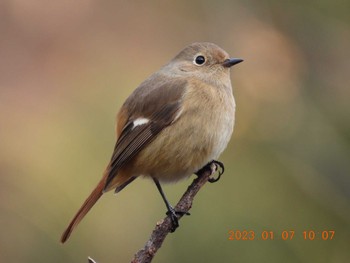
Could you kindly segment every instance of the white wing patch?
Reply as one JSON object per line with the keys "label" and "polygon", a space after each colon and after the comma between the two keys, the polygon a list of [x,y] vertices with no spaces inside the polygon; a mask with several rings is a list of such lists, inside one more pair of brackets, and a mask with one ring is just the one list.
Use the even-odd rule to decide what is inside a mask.
{"label": "white wing patch", "polygon": [[145,118],[137,118],[137,119],[133,121],[133,128],[134,128],[141,125],[145,124],[149,122],[149,119]]}

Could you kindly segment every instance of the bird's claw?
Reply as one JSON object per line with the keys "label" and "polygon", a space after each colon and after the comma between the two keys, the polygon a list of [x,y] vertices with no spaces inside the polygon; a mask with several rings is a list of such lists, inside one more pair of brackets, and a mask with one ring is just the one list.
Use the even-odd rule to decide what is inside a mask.
{"label": "bird's claw", "polygon": [[181,216],[186,215],[190,215],[190,213],[189,212],[181,211],[177,211],[172,207],[170,207],[166,214],[166,215],[170,217],[172,224],[171,232],[173,233],[179,227],[178,216],[179,215]]}
{"label": "bird's claw", "polygon": [[225,169],[224,168],[224,164],[221,162],[214,160],[210,162],[194,174],[198,175],[196,176],[200,176],[200,174],[206,170],[210,170],[208,171],[212,172],[212,165],[214,165],[216,170],[217,172],[218,170],[218,176],[215,178],[211,177],[207,180],[211,183],[217,182],[220,178],[222,174],[223,174]]}
{"label": "bird's claw", "polygon": [[215,178],[211,177],[207,180],[211,183],[214,183],[218,181],[221,177],[221,176],[224,172],[225,171],[224,166],[225,165],[221,162],[214,160],[208,164],[211,164],[209,165],[214,164],[216,168],[216,169],[218,172],[218,176]]}

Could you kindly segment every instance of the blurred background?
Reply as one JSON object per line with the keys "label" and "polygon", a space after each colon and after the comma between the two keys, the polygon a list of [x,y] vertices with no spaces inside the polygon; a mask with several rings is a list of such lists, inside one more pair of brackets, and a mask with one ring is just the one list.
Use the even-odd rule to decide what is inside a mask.
{"label": "blurred background", "polygon": [[[79,226],[65,245],[59,243],[60,236],[73,216],[100,178],[114,147],[114,117],[122,103],[137,85],[177,54],[186,45],[198,41],[214,42],[226,50],[231,56],[244,58],[244,62],[233,68],[231,76],[237,105],[236,128],[230,144],[220,160],[226,164],[226,172],[218,183],[205,185],[196,198],[190,216],[182,219],[180,228],[166,239],[153,262],[350,262],[350,108],[349,104],[350,34],[349,1],[191,1],[104,1],[82,0],[71,1],[3,0],[0,4],[0,227],[0,262],[86,262],[89,255],[99,262],[129,262],[136,251],[144,245],[156,223],[164,216],[165,207],[153,183],[140,178],[116,196],[111,193],[104,195]],[[229,240],[229,230],[252,230],[258,239],[263,231],[273,231],[275,240]],[[163,188],[174,205],[193,179],[189,179]],[[281,240],[281,232],[295,230],[293,240]],[[322,240],[321,232],[335,230],[334,239]],[[304,240],[303,230],[316,232],[315,240]]]}

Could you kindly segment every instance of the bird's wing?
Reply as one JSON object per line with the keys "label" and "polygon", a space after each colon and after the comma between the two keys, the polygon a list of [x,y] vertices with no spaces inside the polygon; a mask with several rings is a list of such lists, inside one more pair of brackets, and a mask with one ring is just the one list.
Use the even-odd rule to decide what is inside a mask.
{"label": "bird's wing", "polygon": [[152,87],[148,89],[143,86],[148,84],[147,82],[140,86],[128,99],[122,107],[121,111],[127,112],[127,118],[116,143],[108,169],[108,174],[104,190],[109,188],[110,184],[117,175],[118,170],[131,160],[134,157],[147,145],[156,138],[157,135],[166,127],[172,124],[181,114],[181,102],[185,89],[186,81],[179,81],[164,82],[157,87]]}

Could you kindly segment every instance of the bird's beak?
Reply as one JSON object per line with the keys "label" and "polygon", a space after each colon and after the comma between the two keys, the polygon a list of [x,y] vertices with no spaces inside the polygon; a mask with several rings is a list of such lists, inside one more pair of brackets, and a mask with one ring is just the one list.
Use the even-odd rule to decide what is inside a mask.
{"label": "bird's beak", "polygon": [[221,64],[225,67],[227,67],[227,68],[242,62],[243,60],[244,59],[236,58],[229,58],[231,59],[227,59]]}

